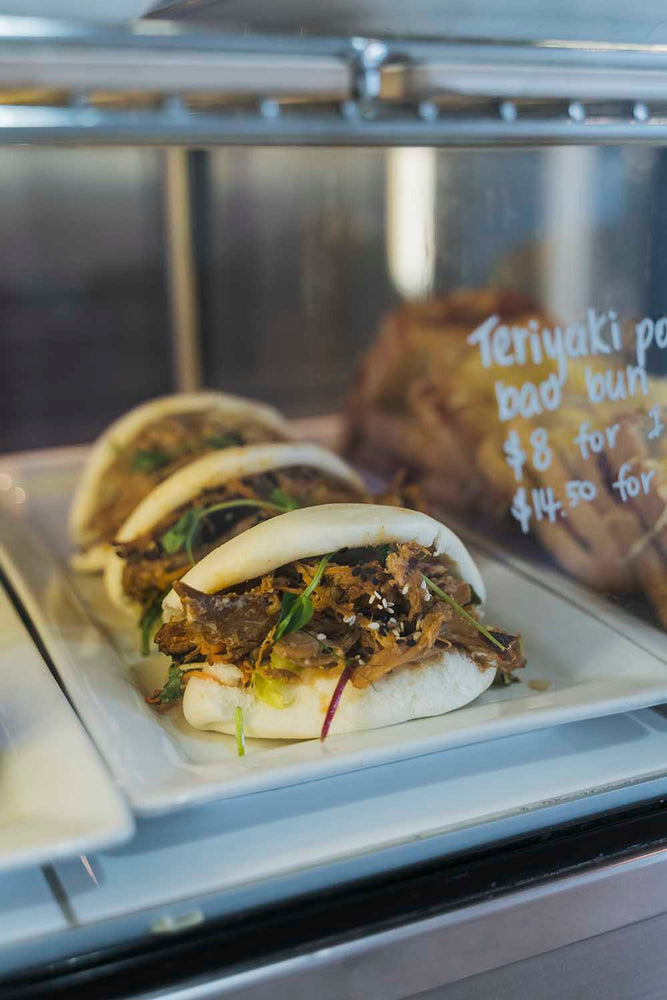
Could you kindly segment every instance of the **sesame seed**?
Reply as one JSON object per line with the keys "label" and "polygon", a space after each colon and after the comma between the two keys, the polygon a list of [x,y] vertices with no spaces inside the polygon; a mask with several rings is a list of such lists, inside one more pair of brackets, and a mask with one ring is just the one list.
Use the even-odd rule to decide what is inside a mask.
{"label": "sesame seed", "polygon": [[389,624],[397,624],[397,621],[395,617],[390,617],[389,622]]}
{"label": "sesame seed", "polygon": [[349,614],[351,615],[345,617],[343,620],[345,624],[352,625],[355,623],[356,619],[356,614]]}
{"label": "sesame seed", "polygon": [[407,594],[409,590],[409,584],[406,584],[402,589],[401,591],[402,595],[407,595]]}
{"label": "sesame seed", "polygon": [[373,605],[373,604],[375,600],[375,595],[371,595],[368,602],[369,605]]}
{"label": "sesame seed", "polygon": [[379,601],[382,601],[383,599],[381,594],[376,590],[374,593],[375,598]]}
{"label": "sesame seed", "polygon": [[322,642],[326,641],[326,635],[323,633],[318,633],[317,635],[317,639]]}
{"label": "sesame seed", "polygon": [[380,626],[378,622],[371,622],[368,624],[368,628],[372,630],[379,630]]}
{"label": "sesame seed", "polygon": [[384,598],[382,598],[382,605],[385,610],[389,609],[388,608],[388,605],[386,599]]}
{"label": "sesame seed", "polygon": [[421,632],[419,631],[415,631],[413,634],[414,639],[417,640],[420,638],[421,638]]}
{"label": "sesame seed", "polygon": [[392,630],[393,635],[397,637],[398,638],[400,638],[400,633],[397,628]]}

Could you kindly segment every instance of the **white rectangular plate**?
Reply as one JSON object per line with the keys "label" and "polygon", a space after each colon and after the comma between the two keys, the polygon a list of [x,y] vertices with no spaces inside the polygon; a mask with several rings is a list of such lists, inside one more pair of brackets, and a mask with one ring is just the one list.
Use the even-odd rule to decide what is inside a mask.
{"label": "white rectangular plate", "polygon": [[83,853],[120,843],[128,839],[134,831],[134,823],[128,809],[93,746],[54,680],[4,590],[0,588],[0,787],[0,872]]}
{"label": "white rectangular plate", "polygon": [[294,784],[334,774],[553,725],[654,705],[667,699],[667,659],[639,647],[613,627],[493,556],[476,554],[489,591],[488,619],[507,629],[523,633],[529,662],[524,679],[547,682],[547,691],[532,690],[526,682],[503,689],[493,688],[472,704],[451,714],[368,732],[330,738],[323,746],[319,741],[294,742],[248,741],[246,757],[236,757],[234,738],[196,732],[186,725],[178,708],[162,716],[144,704],[143,694],[156,686],[167,663],[158,656],[143,660],[137,653],[137,630],[106,605],[100,580],[69,573],[60,557],[66,553],[65,514],[82,455],[78,452],[3,464],[13,484],[6,492],[9,505],[18,485],[17,519],[6,519],[0,542],[1,563],[33,619],[79,713],[138,812],[148,814],[218,798]]}

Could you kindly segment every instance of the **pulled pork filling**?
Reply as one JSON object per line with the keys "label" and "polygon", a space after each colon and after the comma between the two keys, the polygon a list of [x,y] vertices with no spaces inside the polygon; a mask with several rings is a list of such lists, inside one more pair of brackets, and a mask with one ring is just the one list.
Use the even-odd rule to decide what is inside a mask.
{"label": "pulled pork filling", "polygon": [[[308,467],[296,466],[230,480],[216,488],[204,491],[195,499],[170,513],[149,532],[126,543],[116,543],[115,548],[125,561],[122,580],[125,593],[145,609],[187,571],[191,564],[225,541],[254,525],[289,509],[338,502],[359,502],[368,499],[352,486],[338,478]],[[229,505],[217,510],[209,510],[222,504]]]}
{"label": "pulled pork filling", "polygon": [[[306,679],[311,671],[347,671],[353,685],[364,689],[395,668],[418,663],[432,653],[449,649],[467,652],[481,671],[495,666],[506,677],[525,664],[520,638],[488,625],[481,633],[476,606],[479,602],[471,587],[456,576],[450,560],[416,543],[392,544],[371,548],[339,551],[329,559],[297,561],[241,586],[208,596],[181,582],[174,585],[182,601],[185,617],[162,625],[155,638],[160,649],[171,656],[184,681],[192,670],[205,672],[205,663],[230,662],[240,669],[244,686],[253,684],[259,697],[269,681],[285,686]],[[444,592],[454,604],[432,592],[430,585]],[[310,593],[305,593],[318,572],[322,575]],[[167,701],[158,693],[152,700]]]}
{"label": "pulled pork filling", "polygon": [[181,467],[209,451],[231,447],[281,440],[282,436],[276,431],[258,423],[246,422],[240,425],[227,415],[212,410],[189,412],[163,417],[142,430],[133,440],[123,447],[116,449],[116,459],[105,474],[95,513],[86,526],[86,532],[97,541],[111,542],[119,528],[143,498],[161,481]]}

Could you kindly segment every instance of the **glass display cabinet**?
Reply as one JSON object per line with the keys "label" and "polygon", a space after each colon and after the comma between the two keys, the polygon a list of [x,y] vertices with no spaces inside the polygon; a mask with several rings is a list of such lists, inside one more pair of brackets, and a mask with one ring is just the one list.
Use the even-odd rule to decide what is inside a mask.
{"label": "glass display cabinet", "polygon": [[[635,1000],[662,995],[667,898],[667,381],[667,238],[667,32],[658,6],[514,4],[501,14],[486,4],[284,3],[188,2],[95,11],[95,24],[73,8],[0,19],[0,339],[0,617],[5,642],[0,653],[0,996],[43,996],[475,998],[611,996]],[[142,657],[135,628],[109,602],[102,579],[73,568],[67,515],[94,438],[125,412],[155,396],[212,390],[250,397],[283,411],[275,436],[320,445],[345,457],[359,490],[445,522],[471,552],[488,592],[483,631],[473,586],[459,609],[502,652],[494,685],[457,711],[406,710],[389,725],[309,740],[261,738],[192,727],[179,705],[154,707],[168,668],[159,652]],[[402,629],[386,599],[375,628],[387,642]],[[187,550],[182,506],[179,537],[162,533],[162,554]],[[527,666],[502,670],[516,633]],[[142,473],[168,464],[144,443]],[[275,685],[263,698],[276,711],[292,704]],[[284,490],[267,504],[290,518]],[[176,659],[179,682],[192,684],[187,660]],[[424,604],[415,641],[427,630]]]}

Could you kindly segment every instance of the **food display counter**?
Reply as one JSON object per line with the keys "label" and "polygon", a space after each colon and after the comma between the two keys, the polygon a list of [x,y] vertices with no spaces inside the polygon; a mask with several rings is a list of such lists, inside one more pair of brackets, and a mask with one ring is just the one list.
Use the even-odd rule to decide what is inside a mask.
{"label": "food display counter", "polygon": [[[318,21],[296,4],[277,13],[220,2],[155,7],[132,26],[0,18],[0,171],[6,170],[8,277],[0,296],[8,305],[0,497],[0,996],[464,998],[662,996],[667,872],[667,559],[662,205],[667,67],[663,45],[635,38],[621,17],[573,23],[554,41],[518,10],[482,42],[471,11],[459,12],[459,38],[423,3],[410,26],[391,5],[327,6]],[[38,315],[43,328],[30,355],[25,335]],[[89,302],[101,329],[80,329]]]}

